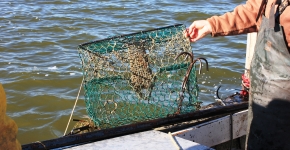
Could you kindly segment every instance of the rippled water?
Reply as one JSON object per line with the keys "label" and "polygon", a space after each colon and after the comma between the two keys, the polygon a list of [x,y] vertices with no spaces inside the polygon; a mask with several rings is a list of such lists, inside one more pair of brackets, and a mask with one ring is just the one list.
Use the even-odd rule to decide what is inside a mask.
{"label": "rippled water", "polygon": [[[22,144],[59,137],[63,134],[74,104],[82,78],[81,65],[77,50],[77,45],[85,42],[102,39],[110,36],[124,34],[181,23],[189,26],[193,20],[204,19],[213,15],[219,15],[232,10],[235,6],[245,1],[239,0],[228,0],[224,1],[216,0],[179,0],[175,1],[163,0],[149,0],[145,1],[123,0],[106,1],[102,0],[89,2],[81,0],[59,0],[44,1],[22,0],[10,1],[0,2],[0,29],[1,33],[0,42],[0,83],[2,83],[7,95],[7,114],[16,121],[19,128],[17,137]],[[214,101],[215,91],[218,85],[223,84],[221,91],[222,96],[236,92],[234,89],[240,89],[240,77],[244,69],[246,42],[246,35],[241,35],[233,37],[223,37],[213,38],[209,36],[192,45],[195,56],[206,57],[210,65],[210,71],[198,76],[201,91],[199,99],[204,101],[204,105]],[[73,118],[79,118],[86,114],[83,93],[82,91]]]}

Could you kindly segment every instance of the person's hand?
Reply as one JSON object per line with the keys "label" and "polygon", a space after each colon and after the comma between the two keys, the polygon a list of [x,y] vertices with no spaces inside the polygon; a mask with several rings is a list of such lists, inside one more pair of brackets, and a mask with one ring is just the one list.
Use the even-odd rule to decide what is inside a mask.
{"label": "person's hand", "polygon": [[195,42],[200,39],[207,35],[208,34],[212,32],[212,29],[208,21],[206,20],[197,20],[199,21],[195,21],[190,25],[188,29],[186,29],[185,34],[184,32],[185,37],[189,37],[189,38],[191,42]]}

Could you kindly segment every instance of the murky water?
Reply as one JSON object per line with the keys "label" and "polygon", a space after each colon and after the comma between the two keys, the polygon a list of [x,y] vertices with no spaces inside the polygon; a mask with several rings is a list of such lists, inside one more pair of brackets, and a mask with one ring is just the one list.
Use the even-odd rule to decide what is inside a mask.
{"label": "murky water", "polygon": [[[232,10],[235,6],[245,2],[241,0],[229,0],[225,1],[213,0],[179,0],[175,1],[163,0],[149,0],[145,1],[127,0],[120,0],[108,1],[102,0],[90,2],[79,0],[59,0],[44,1],[21,0],[15,1],[0,2],[0,29],[1,33],[0,42],[0,81],[3,85],[7,96],[7,114],[16,121],[19,128],[17,137],[22,144],[54,138],[62,136],[66,126],[78,93],[82,78],[80,59],[76,48],[79,44],[116,35],[125,34],[181,23],[189,26],[193,20],[204,19],[213,15],[219,15]],[[240,77],[244,69],[246,42],[246,34],[233,37],[223,37],[213,38],[209,36],[192,45],[195,56],[208,58],[210,66],[210,71],[198,76],[201,91],[199,99],[205,104],[215,101],[215,91],[218,85],[222,84],[221,97],[233,93],[240,88]],[[73,118],[79,118],[86,114],[83,93],[81,92]]]}

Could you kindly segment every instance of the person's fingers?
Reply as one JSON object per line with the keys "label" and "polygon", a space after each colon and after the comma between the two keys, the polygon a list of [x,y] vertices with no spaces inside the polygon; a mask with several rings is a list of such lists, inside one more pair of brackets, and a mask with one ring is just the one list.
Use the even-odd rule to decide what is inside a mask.
{"label": "person's fingers", "polygon": [[186,29],[184,32],[184,36],[186,37],[193,38],[194,38],[198,35],[196,35],[198,31],[199,30],[195,28],[191,30],[193,32],[189,32],[189,29]]}
{"label": "person's fingers", "polygon": [[188,34],[188,29],[186,29],[183,33],[184,37],[190,37],[189,32]]}
{"label": "person's fingers", "polygon": [[190,42],[195,42],[195,39],[191,39],[190,37]]}
{"label": "person's fingers", "polygon": [[197,35],[193,40],[193,42],[195,42],[206,36],[208,33],[209,35],[208,29],[206,28],[201,28],[203,29],[199,30]]}
{"label": "person's fingers", "polygon": [[190,35],[193,31],[194,33],[194,29],[196,28],[196,23],[194,22],[189,26],[188,31],[188,32]]}
{"label": "person's fingers", "polygon": [[191,34],[191,38],[192,38],[191,41],[194,42],[198,41],[199,40],[212,32],[211,26],[210,25],[208,21],[202,20],[204,21],[200,21],[196,22],[196,27],[199,27],[195,32],[194,36],[192,36],[194,34]]}
{"label": "person's fingers", "polygon": [[190,36],[190,40],[191,42],[195,42],[199,40],[205,36],[207,34],[203,34],[205,33],[201,30],[198,30],[196,34],[192,36]]}
{"label": "person's fingers", "polygon": [[209,24],[206,20],[196,20],[198,21],[194,21],[188,28],[187,30],[186,28],[185,34],[184,32],[185,37],[189,37],[189,38],[191,42],[195,42],[200,39],[204,37],[211,32],[211,28]]}
{"label": "person's fingers", "polygon": [[189,34],[190,36],[190,38],[195,38],[196,37],[198,33],[198,29],[195,28],[191,30],[193,31]]}

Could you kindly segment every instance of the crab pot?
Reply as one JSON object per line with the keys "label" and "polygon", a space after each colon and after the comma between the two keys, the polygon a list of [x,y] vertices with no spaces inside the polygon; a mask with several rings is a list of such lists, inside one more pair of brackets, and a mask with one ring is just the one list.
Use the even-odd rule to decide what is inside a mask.
{"label": "crab pot", "polygon": [[[85,100],[87,112],[97,128],[104,129],[125,125],[166,117],[175,113],[184,114],[195,111],[200,103],[197,99],[198,95],[198,89],[195,66],[193,67],[187,81],[185,90],[182,92],[182,84],[190,64],[190,56],[182,55],[175,60],[176,56],[182,52],[192,52],[190,41],[183,36],[183,32],[186,26],[180,24],[131,34],[116,36],[96,41],[86,43],[78,45],[78,51],[81,59],[84,82]],[[184,98],[181,98],[180,94],[183,93]]]}

